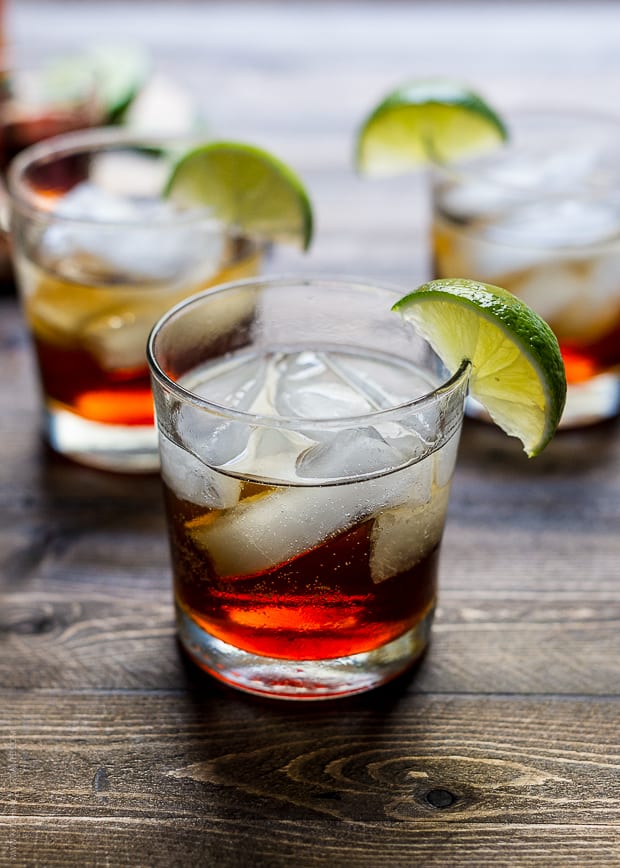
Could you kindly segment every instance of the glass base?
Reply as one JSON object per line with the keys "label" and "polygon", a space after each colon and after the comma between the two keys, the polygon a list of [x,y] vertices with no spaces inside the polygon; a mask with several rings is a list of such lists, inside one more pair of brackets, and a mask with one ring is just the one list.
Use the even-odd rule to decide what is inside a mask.
{"label": "glass base", "polygon": [[191,658],[203,669],[216,678],[239,690],[258,695],[291,700],[318,700],[349,696],[373,689],[397,677],[413,664],[428,644],[434,609],[430,611],[415,627],[391,642],[372,651],[344,657],[322,660],[288,660],[260,656],[247,652],[213,637],[196,624],[185,611],[177,606],[177,625],[180,640]]}
{"label": "glass base", "polygon": [[[563,429],[577,428],[596,424],[605,420],[616,417],[620,412],[620,377],[615,374],[610,373],[597,376],[584,383],[574,384],[568,387],[566,404],[559,427]],[[483,406],[470,396],[466,400],[466,414],[471,417],[486,421],[490,421],[489,415]]]}
{"label": "glass base", "polygon": [[134,473],[156,472],[159,468],[157,433],[154,426],[133,426],[111,425],[89,421],[63,408],[53,407],[46,408],[44,422],[45,434],[51,446],[55,451],[76,462],[91,467],[115,472]]}

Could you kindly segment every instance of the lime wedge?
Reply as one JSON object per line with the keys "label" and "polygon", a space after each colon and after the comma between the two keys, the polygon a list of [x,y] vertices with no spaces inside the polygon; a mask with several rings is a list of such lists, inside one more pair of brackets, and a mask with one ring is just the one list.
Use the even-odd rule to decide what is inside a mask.
{"label": "lime wedge", "polygon": [[290,168],[268,152],[247,144],[236,142],[210,142],[187,152],[175,163],[164,193],[184,206],[200,204],[209,207],[217,217],[247,235],[274,241],[294,244],[307,250],[311,242],[313,222],[310,200],[302,182]]}
{"label": "lime wedge", "polygon": [[90,91],[94,91],[103,111],[105,123],[120,123],[125,112],[145,84],[150,74],[151,66],[150,60],[145,50],[136,45],[110,44],[102,44],[91,48],[82,54],[67,56],[54,60],[45,71],[46,87],[49,96],[59,100],[73,98],[77,95],[82,96]]}
{"label": "lime wedge", "polygon": [[471,362],[470,394],[484,406],[493,420],[509,435],[519,437],[529,457],[540,453],[554,435],[564,407],[566,392],[565,371],[556,337],[546,323],[523,302],[503,288],[458,278],[430,281],[397,302],[392,308],[413,324],[433,348],[451,372],[456,371],[465,358]]}
{"label": "lime wedge", "polygon": [[384,98],[365,119],[357,135],[355,160],[358,171],[366,175],[381,176],[396,175],[412,170],[429,161],[449,162],[492,149],[507,138],[506,128],[497,114],[480,96],[460,83],[443,80],[420,80],[396,89]]}
{"label": "lime wedge", "polygon": [[109,122],[114,123],[120,122],[125,112],[146,83],[151,71],[151,61],[145,50],[135,45],[102,45],[91,49],[90,58],[97,81],[97,88]]}

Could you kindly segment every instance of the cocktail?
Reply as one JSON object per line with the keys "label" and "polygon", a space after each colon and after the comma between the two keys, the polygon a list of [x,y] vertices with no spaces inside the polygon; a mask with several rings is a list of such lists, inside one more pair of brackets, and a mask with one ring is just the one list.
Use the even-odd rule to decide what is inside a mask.
{"label": "cocktail", "polygon": [[[521,112],[502,120],[479,96],[457,82],[419,81],[392,92],[369,116],[358,135],[358,166],[368,174],[400,174],[424,165],[432,167],[432,266],[434,278],[463,277],[501,285],[522,298],[550,324],[559,340],[566,365],[569,389],[562,426],[589,424],[617,414],[620,407],[620,161],[617,154],[620,120],[558,111]],[[485,413],[471,402],[473,413]]]}
{"label": "cocktail", "polygon": [[14,45],[3,45],[0,41],[0,170],[3,174],[12,158],[25,148],[50,137],[95,126],[111,125],[124,122],[128,112],[149,81],[151,65],[147,52],[137,45],[101,44],[91,46],[78,53],[54,56],[36,64],[24,62],[24,52]]}
{"label": "cocktail", "polygon": [[509,119],[509,139],[504,147],[473,160],[435,169],[433,188],[433,238],[434,272],[437,277],[463,276],[499,284],[522,298],[548,321],[558,338],[566,366],[569,389],[563,425],[581,425],[615,415],[620,408],[620,161],[618,154],[620,120],[547,112],[516,115]]}
{"label": "cocktail", "polygon": [[[44,397],[46,435],[54,450],[88,465],[119,471],[150,471],[158,467],[157,444],[145,347],[150,329],[163,312],[189,294],[221,282],[257,274],[269,228],[262,225],[251,239],[244,231],[260,214],[260,202],[248,218],[229,211],[222,217],[228,198],[241,202],[234,183],[243,183],[249,196],[254,182],[246,170],[233,177],[243,179],[231,183],[214,164],[230,158],[236,166],[272,166],[269,155],[248,150],[244,145],[212,143],[187,153],[187,145],[130,139],[125,132],[97,130],[54,138],[24,151],[13,163],[8,180],[14,260],[25,315],[32,332]],[[214,207],[206,207],[203,190],[191,201],[196,159],[207,183],[216,174]]]}
{"label": "cocktail", "polygon": [[[389,680],[409,666],[425,649],[436,602],[438,561],[469,378],[485,396],[485,371],[500,370],[500,383],[508,367],[492,348],[511,339],[515,318],[506,326],[479,320],[480,297],[487,312],[498,297],[486,289],[432,286],[403,301],[395,290],[340,280],[274,278],[236,282],[192,297],[171,310],[154,328],[149,344],[173,568],[178,627],[181,641],[196,662],[219,679],[247,691],[287,698],[324,698],[363,691]],[[511,427],[520,430],[529,453],[540,451],[551,436],[562,408],[561,360],[552,334],[536,325],[531,327],[551,349],[551,365],[524,357],[517,345],[500,406],[508,424],[522,418],[522,407],[540,400],[540,412]],[[488,335],[481,351],[469,345],[471,359],[448,351],[452,371],[447,371],[426,340],[412,329],[412,321],[444,349],[453,342],[428,310],[441,311],[441,322],[460,321],[462,330]],[[555,367],[550,386],[543,388],[544,370]],[[517,302],[500,298],[500,316]]]}
{"label": "cocktail", "polygon": [[[6,49],[0,49],[0,187],[3,182],[8,165],[15,156],[27,147],[49,137],[95,126],[104,121],[103,105],[97,97],[95,76],[84,75],[70,87],[56,88],[46,68],[24,68],[15,64]],[[4,294],[15,294],[15,288],[8,239],[4,233],[0,233],[0,292]]]}

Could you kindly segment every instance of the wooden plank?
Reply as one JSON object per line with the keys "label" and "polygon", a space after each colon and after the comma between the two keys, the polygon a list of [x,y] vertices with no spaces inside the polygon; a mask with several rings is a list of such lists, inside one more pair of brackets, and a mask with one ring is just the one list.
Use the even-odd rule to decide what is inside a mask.
{"label": "wooden plank", "polygon": [[74,858],[88,849],[95,864],[114,852],[116,860],[138,855],[153,836],[184,864],[194,864],[201,846],[225,864],[242,864],[252,841],[253,864],[282,864],[292,854],[312,865],[329,858],[336,864],[368,865],[389,853],[390,864],[417,864],[416,860],[454,860],[454,864],[498,864],[555,864],[591,855],[597,865],[617,853],[620,813],[619,700],[594,701],[460,697],[413,697],[397,686],[366,697],[315,706],[262,702],[219,688],[207,689],[202,697],[174,694],[132,696],[4,693],[0,746],[8,783],[2,798],[3,848],[29,864],[60,864],[65,852],[54,855],[54,847],[68,847]]}
{"label": "wooden plank", "polygon": [[[611,595],[538,593],[445,590],[441,595],[430,651],[409,679],[412,692],[609,695],[617,693],[620,655],[620,590]],[[131,589],[113,584],[96,588],[92,582],[85,590],[5,594],[0,612],[0,687],[27,689],[172,689],[187,684],[187,671],[175,639],[171,590],[145,586]]]}
{"label": "wooden plank", "polygon": [[212,822],[174,817],[152,819],[98,818],[94,821],[78,817],[69,819],[19,818],[0,819],[0,859],[11,868],[65,868],[69,866],[103,866],[130,865],[134,868],[187,868],[191,866],[216,865],[220,868],[278,868],[294,864],[306,868],[374,868],[385,865],[405,868],[414,865],[495,868],[499,865],[526,868],[561,868],[571,865],[606,868],[617,865],[620,841],[617,827],[611,824],[508,824],[500,822],[482,827],[474,822],[464,827],[427,824],[405,828],[398,822],[376,822],[306,821],[298,825],[283,817],[266,825],[251,818]]}

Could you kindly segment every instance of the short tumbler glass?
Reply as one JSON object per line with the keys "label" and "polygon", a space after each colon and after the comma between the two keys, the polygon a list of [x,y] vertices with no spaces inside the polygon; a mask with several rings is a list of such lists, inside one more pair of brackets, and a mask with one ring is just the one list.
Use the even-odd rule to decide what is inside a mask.
{"label": "short tumbler glass", "polygon": [[470,370],[467,361],[450,377],[426,343],[390,308],[403,292],[341,279],[274,278],[234,282],[186,300],[167,313],[154,328],[148,346],[158,428],[180,640],[194,661],[217,678],[244,691],[291,699],[320,699],[358,693],[386,682],[410,666],[427,645],[436,600],[438,561]]}
{"label": "short tumbler glass", "polygon": [[[505,146],[459,165],[437,166],[434,175],[433,251],[435,277],[467,277],[502,286],[523,299],[549,323],[559,340],[567,372],[568,392],[562,427],[577,427],[617,415],[620,402],[620,119],[565,111],[520,111],[507,118],[509,138]],[[482,409],[473,405],[475,415],[484,415]]]}
{"label": "short tumbler glass", "polygon": [[258,274],[262,251],[257,243],[233,235],[204,208],[180,208],[164,198],[165,183],[177,154],[187,143],[136,138],[124,130],[98,129],[55,137],[24,150],[10,165],[8,184],[12,253],[24,312],[33,337],[43,394],[46,436],[54,450],[81,463],[115,471],[136,472],[157,470],[158,452],[145,342],[159,316],[180,300],[210,285]]}

